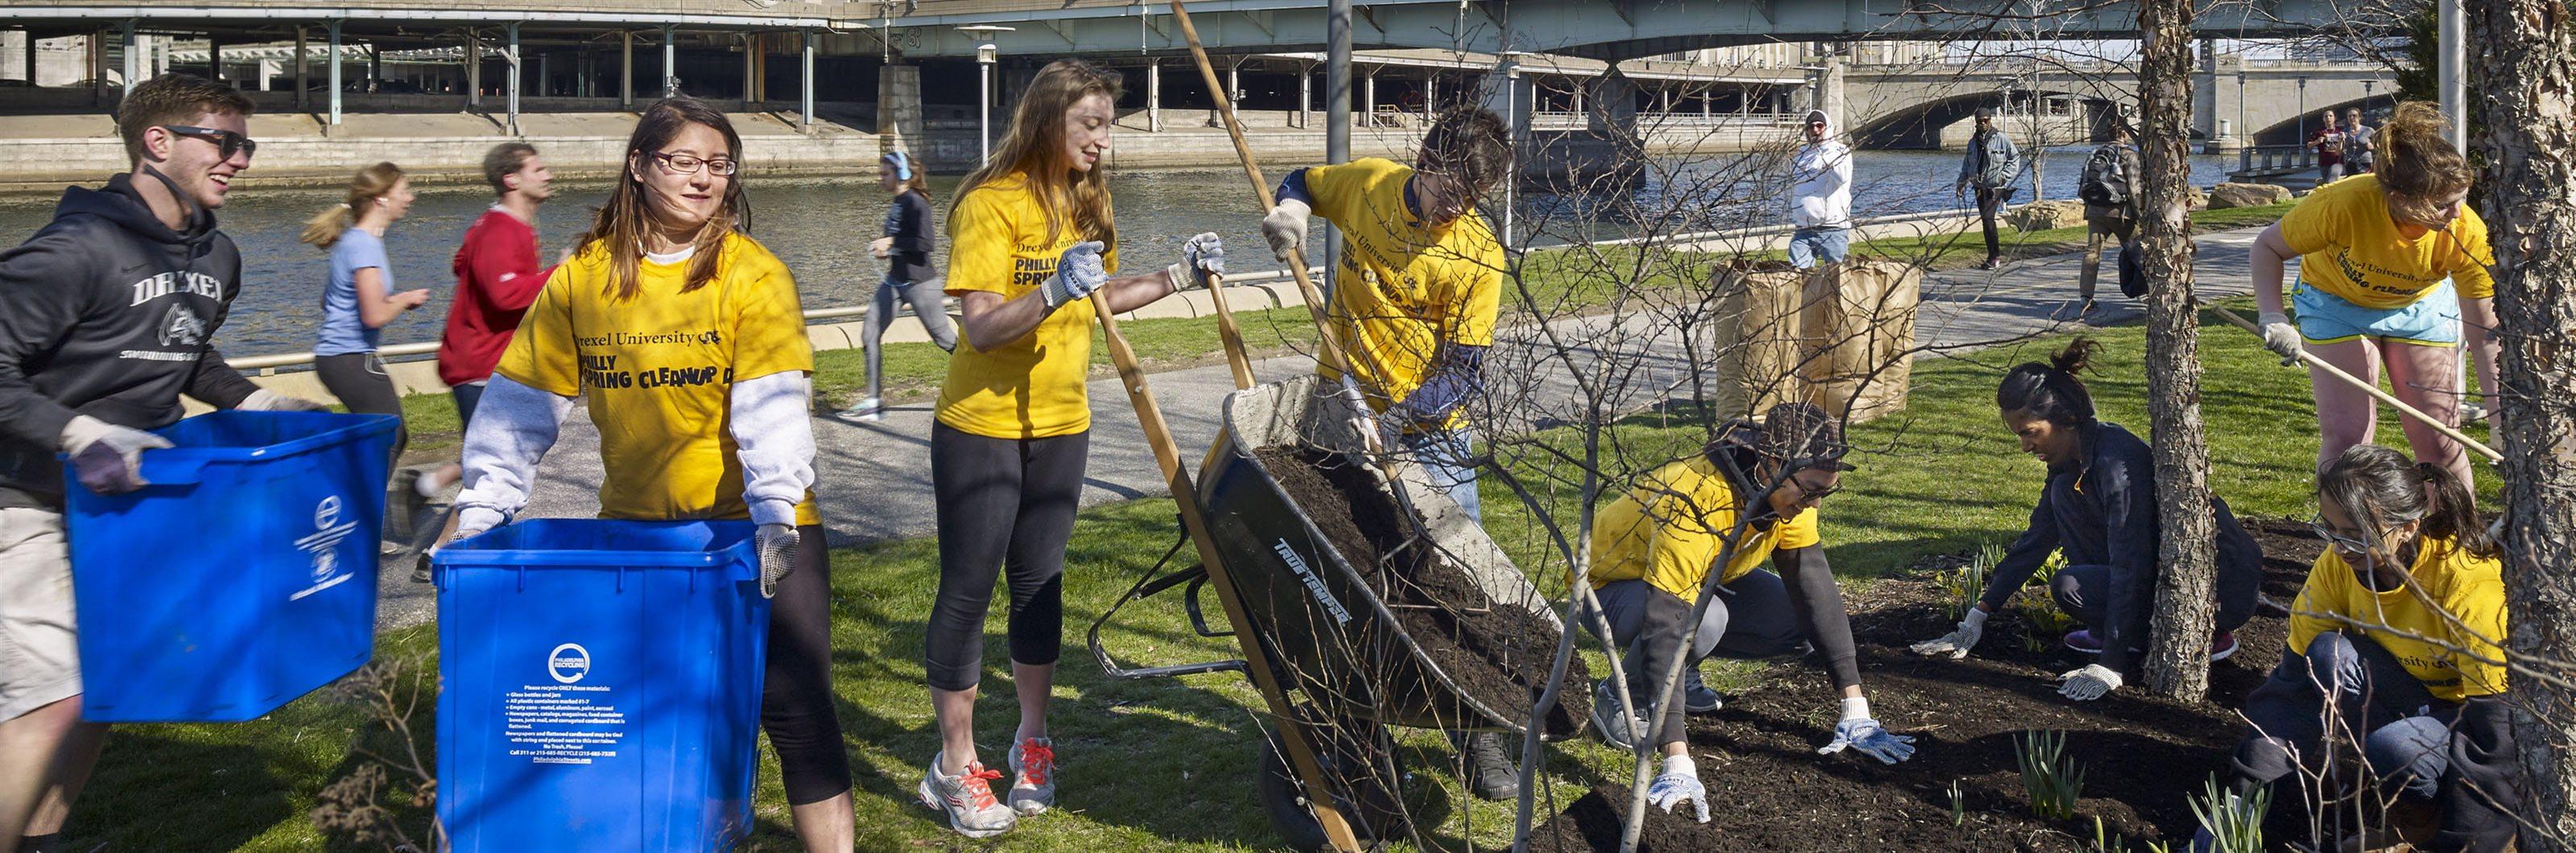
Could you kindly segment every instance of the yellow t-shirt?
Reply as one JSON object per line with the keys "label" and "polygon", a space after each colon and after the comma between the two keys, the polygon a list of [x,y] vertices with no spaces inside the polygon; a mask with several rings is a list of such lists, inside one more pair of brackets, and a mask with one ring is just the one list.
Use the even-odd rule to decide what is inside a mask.
{"label": "yellow t-shirt", "polygon": [[[1020,439],[1079,434],[1091,423],[1086,389],[1095,306],[1087,298],[1058,308],[1025,337],[987,352],[961,345],[950,357],[948,373],[936,405],[936,419],[952,428],[986,437]],[[951,254],[945,288],[951,296],[983,291],[1014,299],[1035,289],[1053,274],[1063,250],[1084,240],[1067,215],[1057,236],[1049,240],[1045,212],[1027,186],[1025,175],[1012,174],[977,187],[960,199],[949,221]],[[1104,265],[1114,275],[1118,265],[1115,246],[1104,253]]]}
{"label": "yellow t-shirt", "polygon": [[[1593,567],[1588,578],[1596,589],[1612,582],[1643,578],[1654,587],[1693,602],[1737,520],[1738,502],[1734,489],[1714,463],[1701,455],[1662,466],[1642,479],[1635,488],[1603,510],[1596,523],[1592,544]],[[1811,506],[1789,519],[1749,525],[1745,538],[1721,573],[1720,584],[1730,583],[1755,569],[1775,551],[1819,545],[1818,511]]]}
{"label": "yellow t-shirt", "polygon": [[[759,243],[739,233],[725,239],[718,275],[699,289],[682,293],[690,265],[639,262],[640,291],[630,300],[608,295],[611,262],[606,249],[595,243],[553,271],[500,360],[495,372],[521,384],[562,396],[582,395],[600,434],[605,475],[599,493],[602,518],[651,520],[748,518],[743,473],[730,429],[730,386],[735,382],[814,367],[797,290],[788,269]],[[798,524],[820,523],[810,490],[797,508]]]}
{"label": "yellow t-shirt", "polygon": [[[2288,650],[2303,654],[2316,635],[2339,630],[2361,633],[2391,652],[2434,696],[2449,701],[2504,692],[2508,673],[2502,665],[2478,660],[2448,648],[2454,645],[2492,662],[2504,660],[2494,641],[2504,638],[2508,609],[2498,561],[2470,554],[2447,541],[2424,539],[2410,573],[2434,601],[2430,604],[2405,588],[2381,592],[2370,589],[2331,548],[2318,558],[2291,609]],[[2441,611],[2456,617],[2461,625],[2454,625]],[[2440,644],[2415,637],[2438,638]]]}
{"label": "yellow t-shirt", "polygon": [[[1471,210],[1444,228],[1432,229],[1413,216],[1404,200],[1404,188],[1414,169],[1382,158],[1362,158],[1345,164],[1307,168],[1304,178],[1316,213],[1341,228],[1345,240],[1329,318],[1351,351],[1355,376],[1377,410],[1404,399],[1424,381],[1441,341],[1477,346],[1492,346],[1505,262],[1504,250],[1480,215]],[[1443,425],[1453,427],[1464,421],[1461,407]],[[1319,374],[1338,382],[1338,375],[1319,363]]]}
{"label": "yellow t-shirt", "polygon": [[2447,228],[2410,241],[2399,234],[2397,223],[2390,217],[2377,175],[2363,174],[2328,184],[2300,201],[2278,224],[2285,242],[2300,256],[2300,280],[2322,291],[2369,309],[2393,309],[2412,304],[2447,277],[2453,279],[2459,298],[2492,298],[2494,287],[2489,265],[2493,260],[2487,229],[2477,212],[2464,206],[2460,217]]}

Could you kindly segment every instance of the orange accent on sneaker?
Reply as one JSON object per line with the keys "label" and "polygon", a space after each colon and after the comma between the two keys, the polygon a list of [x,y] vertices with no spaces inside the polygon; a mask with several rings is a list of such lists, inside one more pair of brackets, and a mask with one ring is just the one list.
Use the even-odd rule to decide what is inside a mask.
{"label": "orange accent on sneaker", "polygon": [[1000,771],[987,769],[977,761],[968,765],[958,777],[960,785],[971,797],[970,805],[977,810],[993,807],[996,803],[996,799],[991,790],[989,781],[1001,779],[1003,775]]}
{"label": "orange accent on sneaker", "polygon": [[1055,760],[1051,746],[1035,738],[1023,739],[1020,747],[1018,772],[1033,785],[1046,785]]}

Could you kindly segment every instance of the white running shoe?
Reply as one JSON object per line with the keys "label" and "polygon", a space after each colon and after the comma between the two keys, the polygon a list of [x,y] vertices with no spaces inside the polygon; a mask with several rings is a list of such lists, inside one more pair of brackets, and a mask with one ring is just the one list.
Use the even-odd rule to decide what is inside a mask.
{"label": "white running shoe", "polygon": [[837,416],[847,419],[865,422],[873,422],[882,420],[883,408],[880,398],[868,397],[859,401],[854,405],[837,413]]}
{"label": "white running shoe", "polygon": [[1050,810],[1056,799],[1055,758],[1049,738],[1025,738],[1011,748],[1008,759],[1014,778],[1007,797],[1011,810],[1023,817],[1035,816]]}
{"label": "white running shoe", "polygon": [[1015,826],[1016,816],[1011,809],[997,803],[988,783],[1003,776],[1000,772],[985,769],[979,762],[971,763],[957,776],[945,776],[940,769],[944,753],[932,759],[918,788],[919,799],[926,807],[944,811],[953,830],[968,837],[985,838],[1006,832]]}

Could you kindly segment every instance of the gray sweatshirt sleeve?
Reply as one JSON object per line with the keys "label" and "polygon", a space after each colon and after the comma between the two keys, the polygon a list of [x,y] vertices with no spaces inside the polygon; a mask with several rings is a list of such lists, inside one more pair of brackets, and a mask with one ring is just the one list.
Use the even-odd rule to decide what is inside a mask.
{"label": "gray sweatshirt sleeve", "polygon": [[787,371],[736,382],[732,387],[730,409],[731,427],[745,483],[743,497],[756,524],[796,524],[796,508],[815,481],[815,447],[810,418],[810,378],[802,371]]}
{"label": "gray sweatshirt sleeve", "polygon": [[535,468],[558,438],[561,422],[569,415],[574,399],[539,390],[497,374],[492,377],[470,423],[463,453],[464,488],[456,501],[460,530],[484,530],[500,525],[521,510],[529,500]]}

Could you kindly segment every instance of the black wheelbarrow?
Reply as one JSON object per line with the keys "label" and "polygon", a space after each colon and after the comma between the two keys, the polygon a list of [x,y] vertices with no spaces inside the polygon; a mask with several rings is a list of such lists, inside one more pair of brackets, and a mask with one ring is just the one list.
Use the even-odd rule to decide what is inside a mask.
{"label": "black wheelbarrow", "polygon": [[[1432,651],[1440,638],[1414,636],[1396,610],[1410,605],[1386,587],[1393,574],[1352,564],[1293,498],[1259,451],[1288,447],[1346,453],[1360,441],[1348,405],[1310,375],[1235,392],[1223,404],[1224,429],[1197,483],[1214,549],[1226,563],[1252,624],[1216,631],[1207,624],[1198,597],[1207,579],[1204,566],[1164,572],[1179,543],[1089,629],[1089,646],[1105,672],[1126,679],[1242,670],[1243,660],[1138,668],[1121,667],[1101,645],[1100,630],[1129,602],[1181,587],[1194,629],[1204,637],[1250,636],[1244,647],[1266,654],[1311,730],[1327,733],[1315,739],[1331,788],[1361,831],[1383,840],[1403,833],[1404,810],[1385,726],[1528,734],[1529,700],[1512,703],[1465,689]],[[1418,515],[1417,536],[1472,582],[1479,607],[1524,609],[1537,629],[1518,644],[1553,650],[1563,626],[1544,598],[1474,520],[1437,489],[1408,477],[1407,493]],[[1261,791],[1275,827],[1295,846],[1312,850],[1323,838],[1273,737],[1265,753]],[[1550,741],[1579,734],[1584,715],[1554,714],[1540,736]],[[1358,466],[1389,507],[1397,506],[1393,492],[1372,467]]]}

